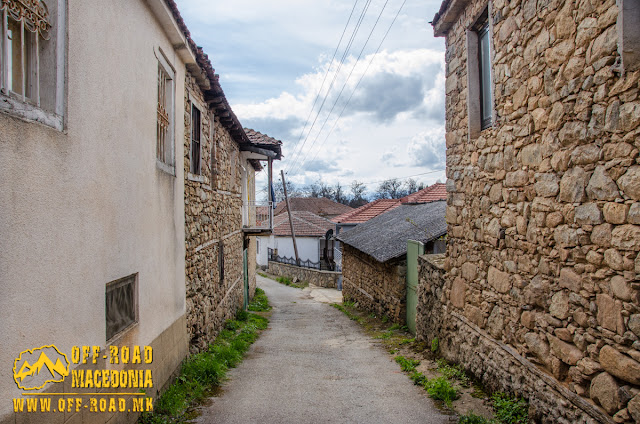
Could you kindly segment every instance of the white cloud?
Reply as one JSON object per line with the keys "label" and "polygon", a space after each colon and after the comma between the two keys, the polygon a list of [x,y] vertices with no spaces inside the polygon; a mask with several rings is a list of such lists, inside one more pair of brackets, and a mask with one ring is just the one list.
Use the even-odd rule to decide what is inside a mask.
{"label": "white cloud", "polygon": [[[444,41],[433,37],[429,22],[439,7],[442,0],[408,0],[383,45],[383,49],[374,59],[339,121],[337,117],[367,67],[376,48],[403,0],[390,0],[360,61],[356,64],[356,58],[384,2],[373,1],[348,57],[337,76],[322,111],[308,136],[310,122],[306,125],[304,149],[298,154],[298,141],[352,7],[353,0],[332,0],[321,2],[312,0],[259,2],[255,0],[239,0],[233,3],[204,0],[176,0],[197,44],[203,46],[211,58],[235,113],[243,124],[283,141],[284,160],[275,164],[277,173],[282,168],[291,168],[290,179],[297,184],[307,184],[321,178],[329,184],[339,182],[345,186],[355,179],[366,182],[418,174],[444,168],[444,145],[438,135],[444,126]],[[337,65],[333,63],[318,102],[311,117],[312,121],[334,77]],[[422,181],[429,182],[444,178],[444,172],[426,175]],[[327,116],[344,84],[346,88],[327,120]],[[359,2],[351,22],[352,27],[364,2]],[[339,52],[338,59],[351,33],[348,29]],[[295,172],[305,160],[299,172]]]}

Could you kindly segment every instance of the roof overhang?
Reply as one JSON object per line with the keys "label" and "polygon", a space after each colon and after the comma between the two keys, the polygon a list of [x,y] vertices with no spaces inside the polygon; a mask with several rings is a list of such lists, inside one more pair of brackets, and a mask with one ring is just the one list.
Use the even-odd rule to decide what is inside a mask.
{"label": "roof overhang", "polygon": [[278,155],[276,152],[255,146],[253,145],[241,144],[239,149],[243,152],[243,156],[248,159],[263,160],[268,160],[269,158],[274,159],[278,159]]}
{"label": "roof overhang", "polygon": [[451,27],[457,20],[463,10],[470,4],[470,0],[444,0],[439,12],[435,16],[432,23],[434,30],[435,37],[446,36]]}
{"label": "roof overhang", "polygon": [[146,0],[149,7],[167,36],[174,49],[180,58],[187,66],[197,66],[196,57],[194,53],[189,47],[188,42],[183,32],[180,28],[175,18],[173,13],[169,8],[164,0]]}

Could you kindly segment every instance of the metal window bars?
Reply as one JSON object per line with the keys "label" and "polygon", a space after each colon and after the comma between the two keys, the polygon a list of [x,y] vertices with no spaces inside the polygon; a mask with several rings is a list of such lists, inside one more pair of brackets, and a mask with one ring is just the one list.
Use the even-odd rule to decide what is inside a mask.
{"label": "metal window bars", "polygon": [[173,166],[173,158],[171,134],[171,129],[170,110],[172,79],[162,65],[158,63],[158,92],[157,115],[157,159],[168,165]]}
{"label": "metal window bars", "polygon": [[2,21],[1,30],[2,38],[0,48],[0,88],[4,94],[12,93],[20,97],[22,101],[30,100],[40,107],[40,81],[39,71],[40,59],[39,55],[40,47],[40,39],[49,40],[51,25],[48,10],[45,3],[40,0],[0,0],[0,9]]}

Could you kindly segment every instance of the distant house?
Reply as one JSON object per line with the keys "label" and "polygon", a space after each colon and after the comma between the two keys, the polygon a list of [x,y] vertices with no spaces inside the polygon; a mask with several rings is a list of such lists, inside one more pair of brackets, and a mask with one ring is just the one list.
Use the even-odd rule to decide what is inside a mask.
{"label": "distant house", "polygon": [[[292,216],[299,257],[301,261],[308,261],[317,265],[318,269],[327,269],[332,267],[334,245],[335,241],[327,239],[327,233],[333,230],[335,224],[327,219],[307,211],[293,211]],[[268,267],[269,251],[281,258],[288,258],[295,262],[295,255],[288,213],[284,212],[274,217],[273,235],[257,237],[257,265]]]}
{"label": "distant house", "polygon": [[364,205],[358,208],[345,213],[334,218],[332,220],[336,225],[336,234],[354,227],[359,224],[369,220],[394,209],[402,204],[411,204],[424,203],[439,200],[446,200],[446,185],[441,183],[436,183],[419,191],[399,199],[379,199]]}
{"label": "distant house", "polygon": [[389,211],[401,205],[400,199],[379,199],[366,204],[358,208],[345,213],[334,218],[332,220],[336,225],[336,234],[340,234],[340,232],[350,229],[361,223],[365,222],[381,214]]}
{"label": "distant house", "polygon": [[440,253],[445,251],[445,243],[440,238],[446,234],[447,228],[445,219],[446,201],[435,201],[421,204],[402,204],[337,236],[338,240],[343,243],[342,255],[343,295],[345,299],[358,302],[361,307],[376,314],[389,316],[393,321],[403,323],[405,319],[406,309],[406,261],[408,240],[416,240],[425,244],[425,253]]}
{"label": "distant house", "polygon": [[[344,205],[323,197],[317,198],[301,198],[290,198],[289,201],[290,207],[292,211],[306,211],[325,218],[327,219],[331,219],[353,210],[350,206]],[[274,213],[276,216],[287,211],[287,207],[286,202],[282,201],[277,206]]]}

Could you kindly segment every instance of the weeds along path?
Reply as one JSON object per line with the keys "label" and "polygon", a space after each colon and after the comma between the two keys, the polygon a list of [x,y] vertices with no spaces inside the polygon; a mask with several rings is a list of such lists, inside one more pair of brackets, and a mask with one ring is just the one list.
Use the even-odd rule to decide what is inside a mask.
{"label": "weeds along path", "polygon": [[230,380],[224,384],[220,396],[211,399],[210,405],[202,408],[196,423],[449,423],[452,419],[437,409],[421,388],[414,385],[402,372],[390,356],[343,313],[329,305],[317,302],[300,289],[285,286],[258,275],[258,286],[265,290],[273,307],[269,327],[251,347],[245,360],[228,374]]}

